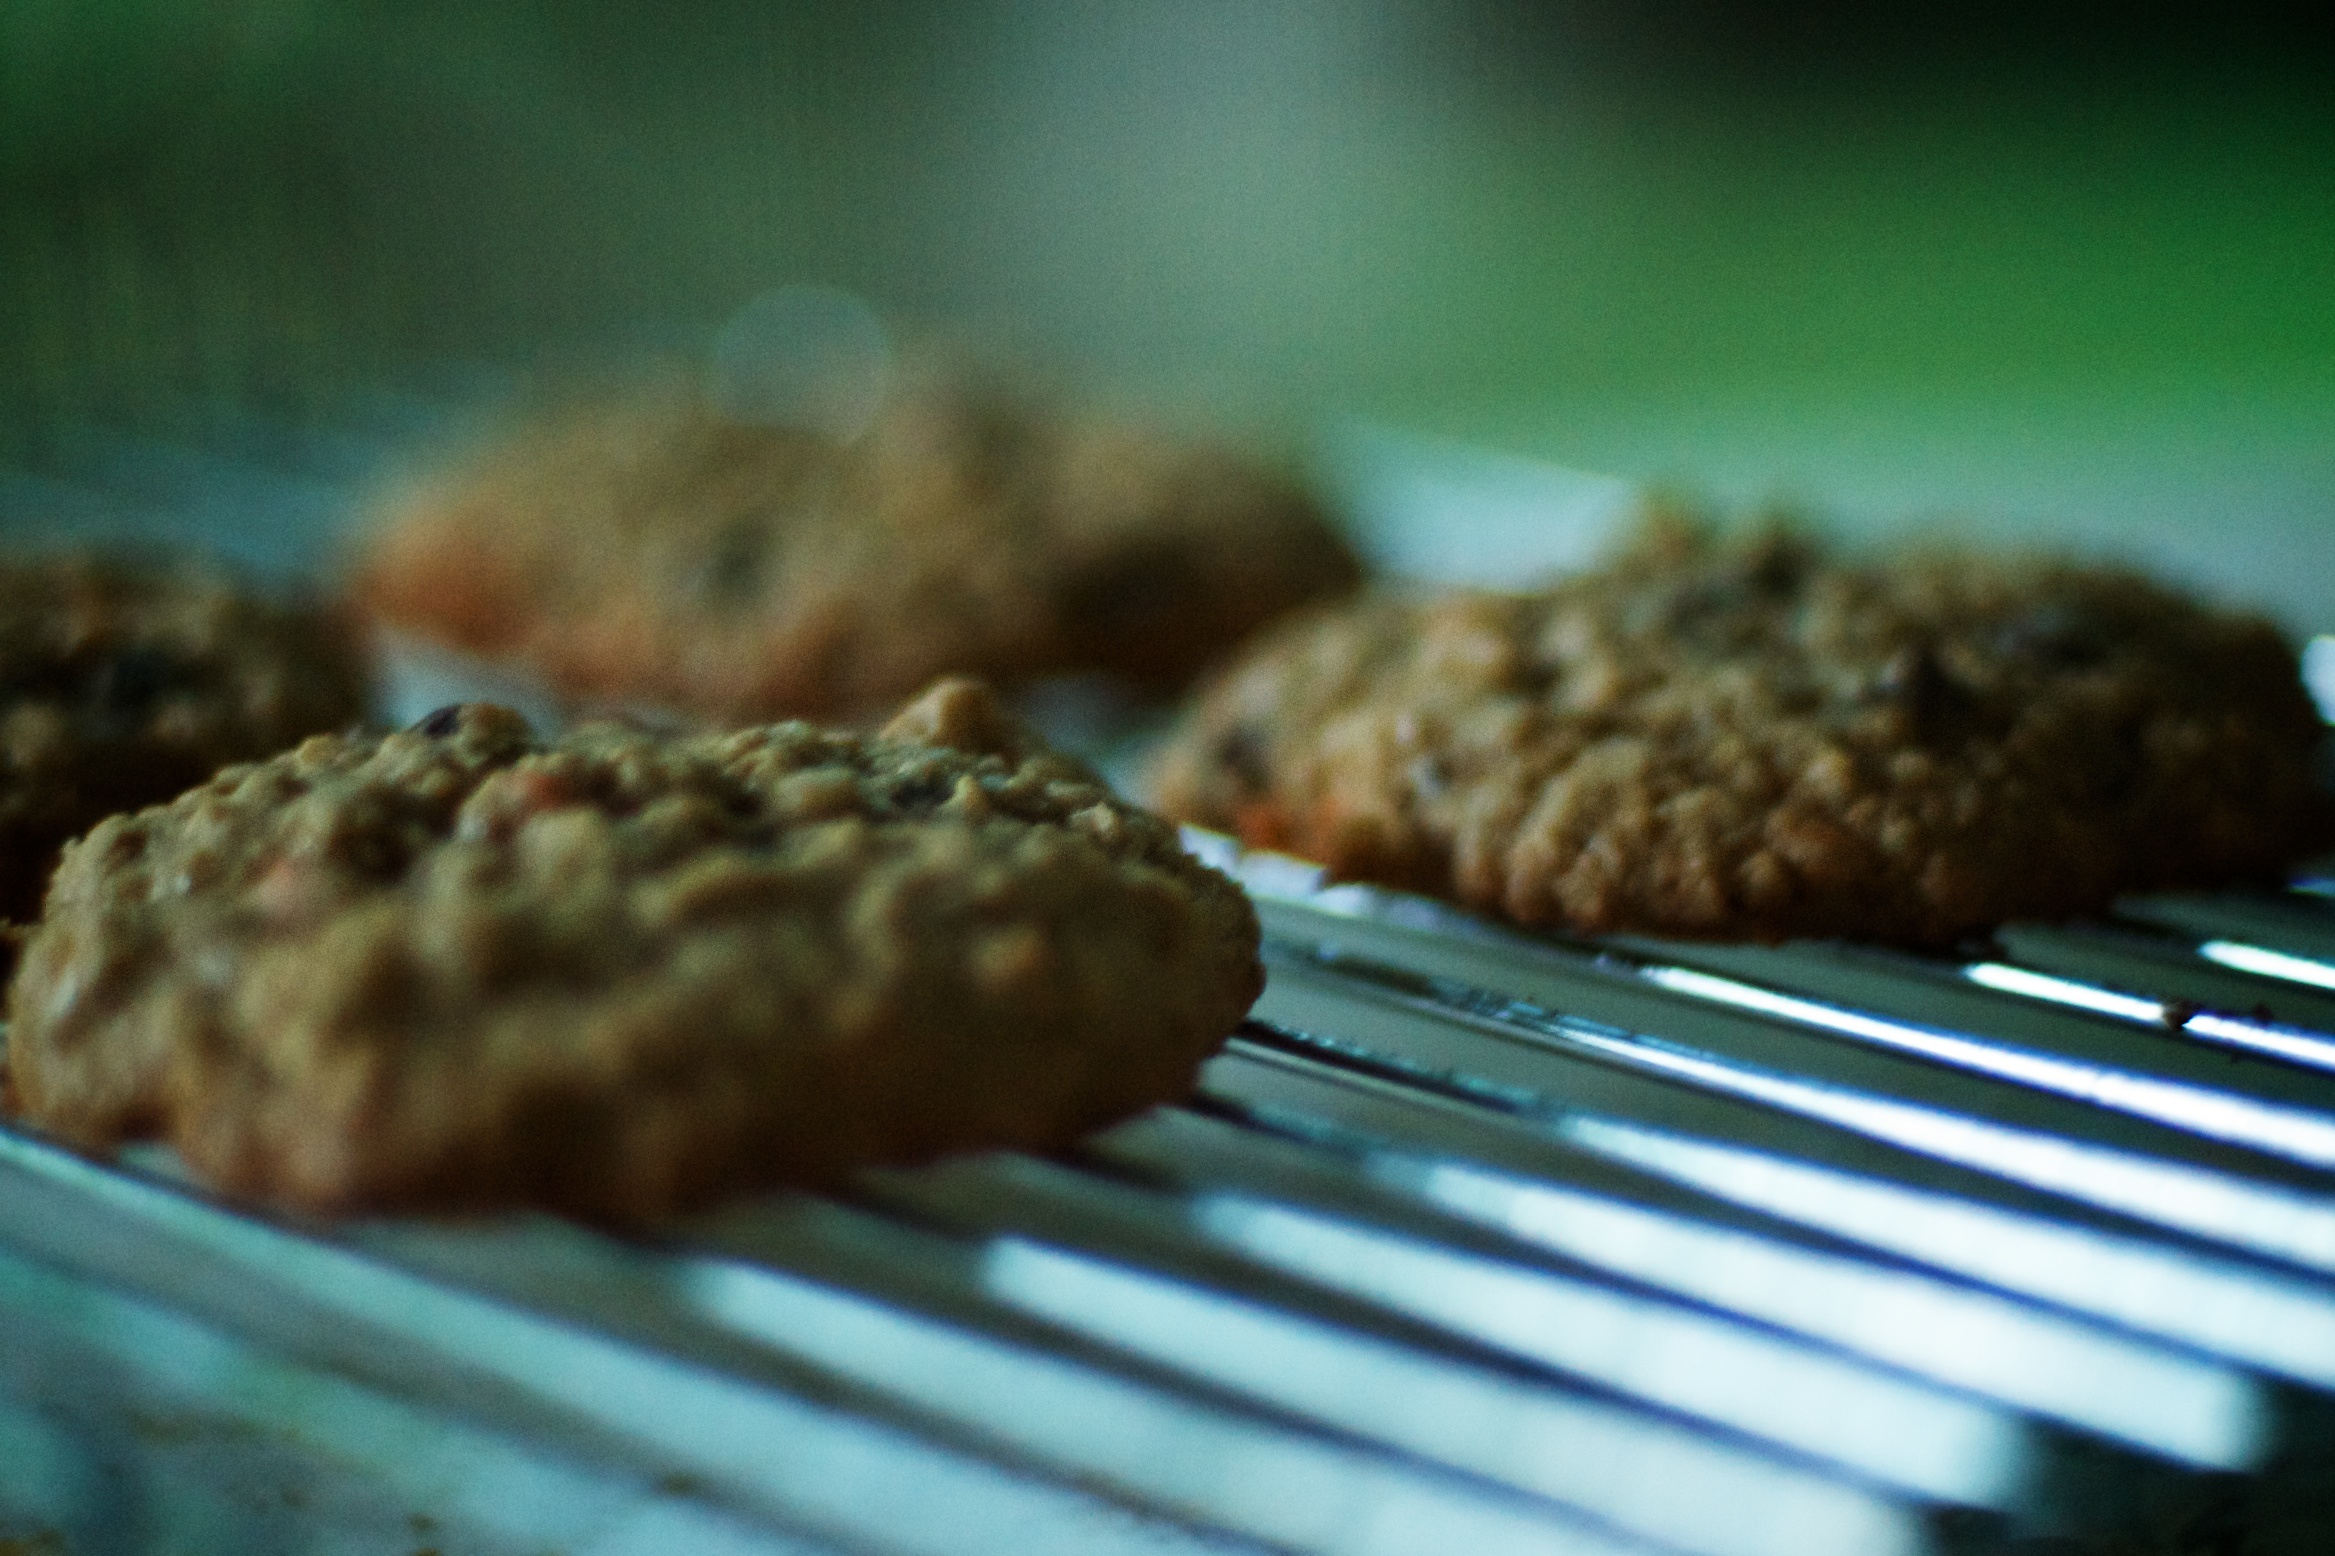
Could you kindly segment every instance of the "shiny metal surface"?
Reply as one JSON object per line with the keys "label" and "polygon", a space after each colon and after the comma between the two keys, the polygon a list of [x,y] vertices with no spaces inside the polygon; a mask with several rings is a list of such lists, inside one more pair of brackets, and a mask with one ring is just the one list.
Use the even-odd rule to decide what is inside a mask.
{"label": "shiny metal surface", "polygon": [[[2255,1551],[2321,1550],[2335,1522],[2335,960],[2335,901],[2316,887],[2131,901],[2102,925],[2014,927],[1958,959],[1831,945],[1733,947],[1532,937],[1195,836],[1258,900],[1268,935],[1269,991],[1193,1097],[1049,1158],[1002,1156],[865,1176],[846,1194],[749,1203],[632,1243],[556,1222],[293,1224],[191,1190],[158,1152],[93,1164],[21,1130],[0,1130],[0,1549],[475,1551],[1658,1551],[1740,1556],[2009,1551],[2050,1536],[2102,1551],[2200,1550],[2244,1527]],[[354,491],[395,456],[409,423],[388,412],[367,431],[168,447],[96,436],[0,483],[0,512],[51,534],[165,539],[195,527],[277,577],[328,565]],[[396,696],[436,700],[468,671],[421,664]]]}

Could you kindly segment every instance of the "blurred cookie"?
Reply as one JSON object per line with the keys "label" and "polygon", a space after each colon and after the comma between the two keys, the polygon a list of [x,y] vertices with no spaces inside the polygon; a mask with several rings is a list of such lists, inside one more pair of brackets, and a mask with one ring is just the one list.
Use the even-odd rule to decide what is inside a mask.
{"label": "blurred cookie", "polygon": [[352,624],[331,612],[263,601],[206,572],[74,555],[0,560],[0,919],[34,914],[58,848],[111,813],[167,800],[228,763],[271,754],[310,734],[352,723],[364,713],[367,676]]}
{"label": "blurred cookie", "polygon": [[580,702],[659,704],[731,721],[784,716],[852,717],[891,704],[940,673],[962,670],[1005,684],[1062,672],[1106,671],[1155,690],[1179,685],[1241,635],[1300,602],[1352,588],[1359,566],[1335,530],[1302,491],[1222,452],[1106,423],[1050,418],[964,388],[927,385],[888,399],[852,440],[725,419],[694,394],[664,393],[548,419],[387,503],[356,575],[356,596],[381,621],[420,636],[526,667]]}
{"label": "blurred cookie", "polygon": [[1036,745],[975,682],[939,683],[874,737],[790,724],[675,739],[601,723],[543,744],[508,709],[471,704],[386,737],[320,737],[267,762],[229,770],[168,806],[110,820],[69,849],[11,995],[10,1065],[19,1108],[32,1123],[89,1148],[158,1134],[212,1185],[298,1207],[331,1210],[537,1206],[608,1221],[633,1222],[737,1193],[967,1148],[1048,1146],[1182,1093],[1261,988],[1256,921],[1237,887],[1183,853],[1169,824],[1114,800],[1086,770]]}
{"label": "blurred cookie", "polygon": [[2322,730],[2290,648],[2267,622],[2208,609],[2126,570],[1937,551],[1862,561],[1830,557],[1811,539],[1779,528],[1725,541],[1670,523],[1606,565],[1536,593],[1375,599],[1288,625],[1204,690],[1154,771],[1155,795],[1168,814],[1323,862],[1337,875],[1433,892],[1529,924],[1728,937],[1843,936],[1934,944],[2014,916],[2062,916],[2101,909],[2119,892],[2266,875],[2328,839],[2328,806],[2312,775]]}

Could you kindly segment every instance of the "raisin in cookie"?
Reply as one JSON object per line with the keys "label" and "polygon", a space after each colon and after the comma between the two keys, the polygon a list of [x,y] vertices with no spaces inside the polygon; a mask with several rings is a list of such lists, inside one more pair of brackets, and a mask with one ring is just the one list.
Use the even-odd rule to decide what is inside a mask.
{"label": "raisin in cookie", "polygon": [[1156,796],[1169,814],[1321,861],[1338,875],[1432,892],[1530,924],[1712,936],[1837,935],[1933,944],[2016,915],[2061,916],[2103,908],[2117,892],[2260,875],[2328,839],[2328,807],[2312,775],[2321,729],[2290,648],[2267,622],[2207,609],[2125,570],[1937,551],[1866,561],[1831,558],[1809,538],[1778,528],[1725,541],[1673,522],[1656,525],[1609,564],[1536,593],[1377,599],[1289,626],[1206,689],[1153,772]]}
{"label": "raisin in cookie", "polygon": [[939,683],[874,737],[791,724],[675,739],[601,723],[543,744],[506,708],[470,704],[388,737],[318,737],[268,762],[228,770],[168,806],[111,819],[68,850],[11,994],[10,1064],[19,1108],[30,1122],[88,1148],[158,1134],[214,1186],[307,1209],[541,1207],[628,1223],[745,1191],[973,1147],[1046,1147],[1189,1089],[1198,1067],[1261,990],[1255,918],[1236,886],[1185,854],[1168,823],[1118,802],[1084,769],[1036,745],[976,683]]}
{"label": "raisin in cookie", "polygon": [[854,716],[892,703],[942,672],[967,671],[1003,684],[1060,672],[1107,671],[1156,690],[1180,684],[1233,640],[1295,604],[1354,586],[1357,561],[1304,493],[1223,453],[1104,423],[1048,418],[967,389],[928,384],[894,395],[856,439],[727,420],[694,393],[661,392],[552,418],[386,502],[355,578],[355,596],[389,627],[522,666],[582,703],[662,705],[719,719]]}
{"label": "raisin in cookie", "polygon": [[228,763],[272,754],[304,736],[348,724],[363,713],[367,679],[356,633],[332,612],[264,601],[239,592],[216,574],[79,555],[0,560],[0,919],[34,913],[60,845],[115,811],[165,801]]}

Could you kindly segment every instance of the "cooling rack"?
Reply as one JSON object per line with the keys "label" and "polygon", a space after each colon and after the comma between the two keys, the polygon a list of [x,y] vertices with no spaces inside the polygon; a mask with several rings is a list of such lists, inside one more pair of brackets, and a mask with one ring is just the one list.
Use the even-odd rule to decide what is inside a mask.
{"label": "cooling rack", "polygon": [[[2322,1551],[2335,1524],[2335,882],[2307,872],[2281,889],[2132,899],[2096,923],[2014,926],[1950,956],[1827,943],[1756,947],[1522,935],[1430,901],[1325,880],[1309,865],[1193,833],[1188,842],[1246,884],[1267,931],[1268,991],[1191,1098],[1048,1157],[1000,1155],[862,1177],[844,1193],[763,1200],[627,1242],[557,1221],[301,1223],[214,1200],[153,1150],[93,1163],[23,1130],[0,1130],[0,1551],[159,1551],[1623,1552],[1764,1556],[2009,1551]],[[52,440],[44,464],[0,474],[0,519],[61,537],[162,538],[197,529],[253,566],[292,577],[430,408],[389,401],[330,434]],[[460,668],[408,664],[392,701],[433,701]]]}

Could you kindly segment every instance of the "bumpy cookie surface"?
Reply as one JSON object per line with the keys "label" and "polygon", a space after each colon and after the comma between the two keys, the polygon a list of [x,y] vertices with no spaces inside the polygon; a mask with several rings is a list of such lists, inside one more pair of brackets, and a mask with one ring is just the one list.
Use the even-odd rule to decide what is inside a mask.
{"label": "bumpy cookie surface", "polygon": [[363,714],[366,671],[352,626],[332,613],[258,600],[201,571],[69,555],[0,561],[0,919],[32,915],[60,846],[115,811],[167,800],[226,764],[271,754],[307,735],[346,725]]}
{"label": "bumpy cookie surface", "polygon": [[2312,778],[2321,729],[2289,648],[2266,622],[2209,610],[2124,570],[1944,553],[1848,562],[1783,529],[1722,541],[1677,525],[1654,528],[1610,564],[1534,594],[1465,593],[1415,601],[1382,598],[1289,625],[1207,689],[1154,770],[1156,797],[1169,814],[1324,862],[1338,875],[1436,893],[1530,924],[1714,936],[1831,935],[1934,943],[2012,917],[2098,910],[2118,892],[2270,872],[2327,839],[2327,807]]}
{"label": "bumpy cookie surface", "polygon": [[543,745],[507,709],[473,704],[388,737],[319,737],[274,760],[228,771],[168,806],[110,820],[69,849],[11,995],[11,1069],[18,1107],[34,1124],[89,1147],[160,1134],[207,1180],[230,1191],[321,1209],[534,1206],[629,1222],[747,1190],[970,1147],[1047,1146],[1182,1092],[1261,989],[1255,918],[1236,886],[1184,854],[1170,825],[1116,801],[1083,769],[1034,745],[975,683],[942,682],[872,738],[789,724],[677,740],[599,724]]}
{"label": "bumpy cookie surface", "polygon": [[1064,671],[1107,671],[1153,687],[1179,684],[1239,636],[1299,602],[1350,588],[1360,575],[1350,551],[1303,493],[1223,454],[1104,424],[1046,418],[966,391],[929,387],[894,397],[856,441],[728,421],[691,394],[665,393],[551,419],[387,503],[356,577],[356,596],[387,624],[525,666],[583,702],[662,704],[719,718],[854,716],[895,702],[941,673],[963,671],[1004,683]]}

